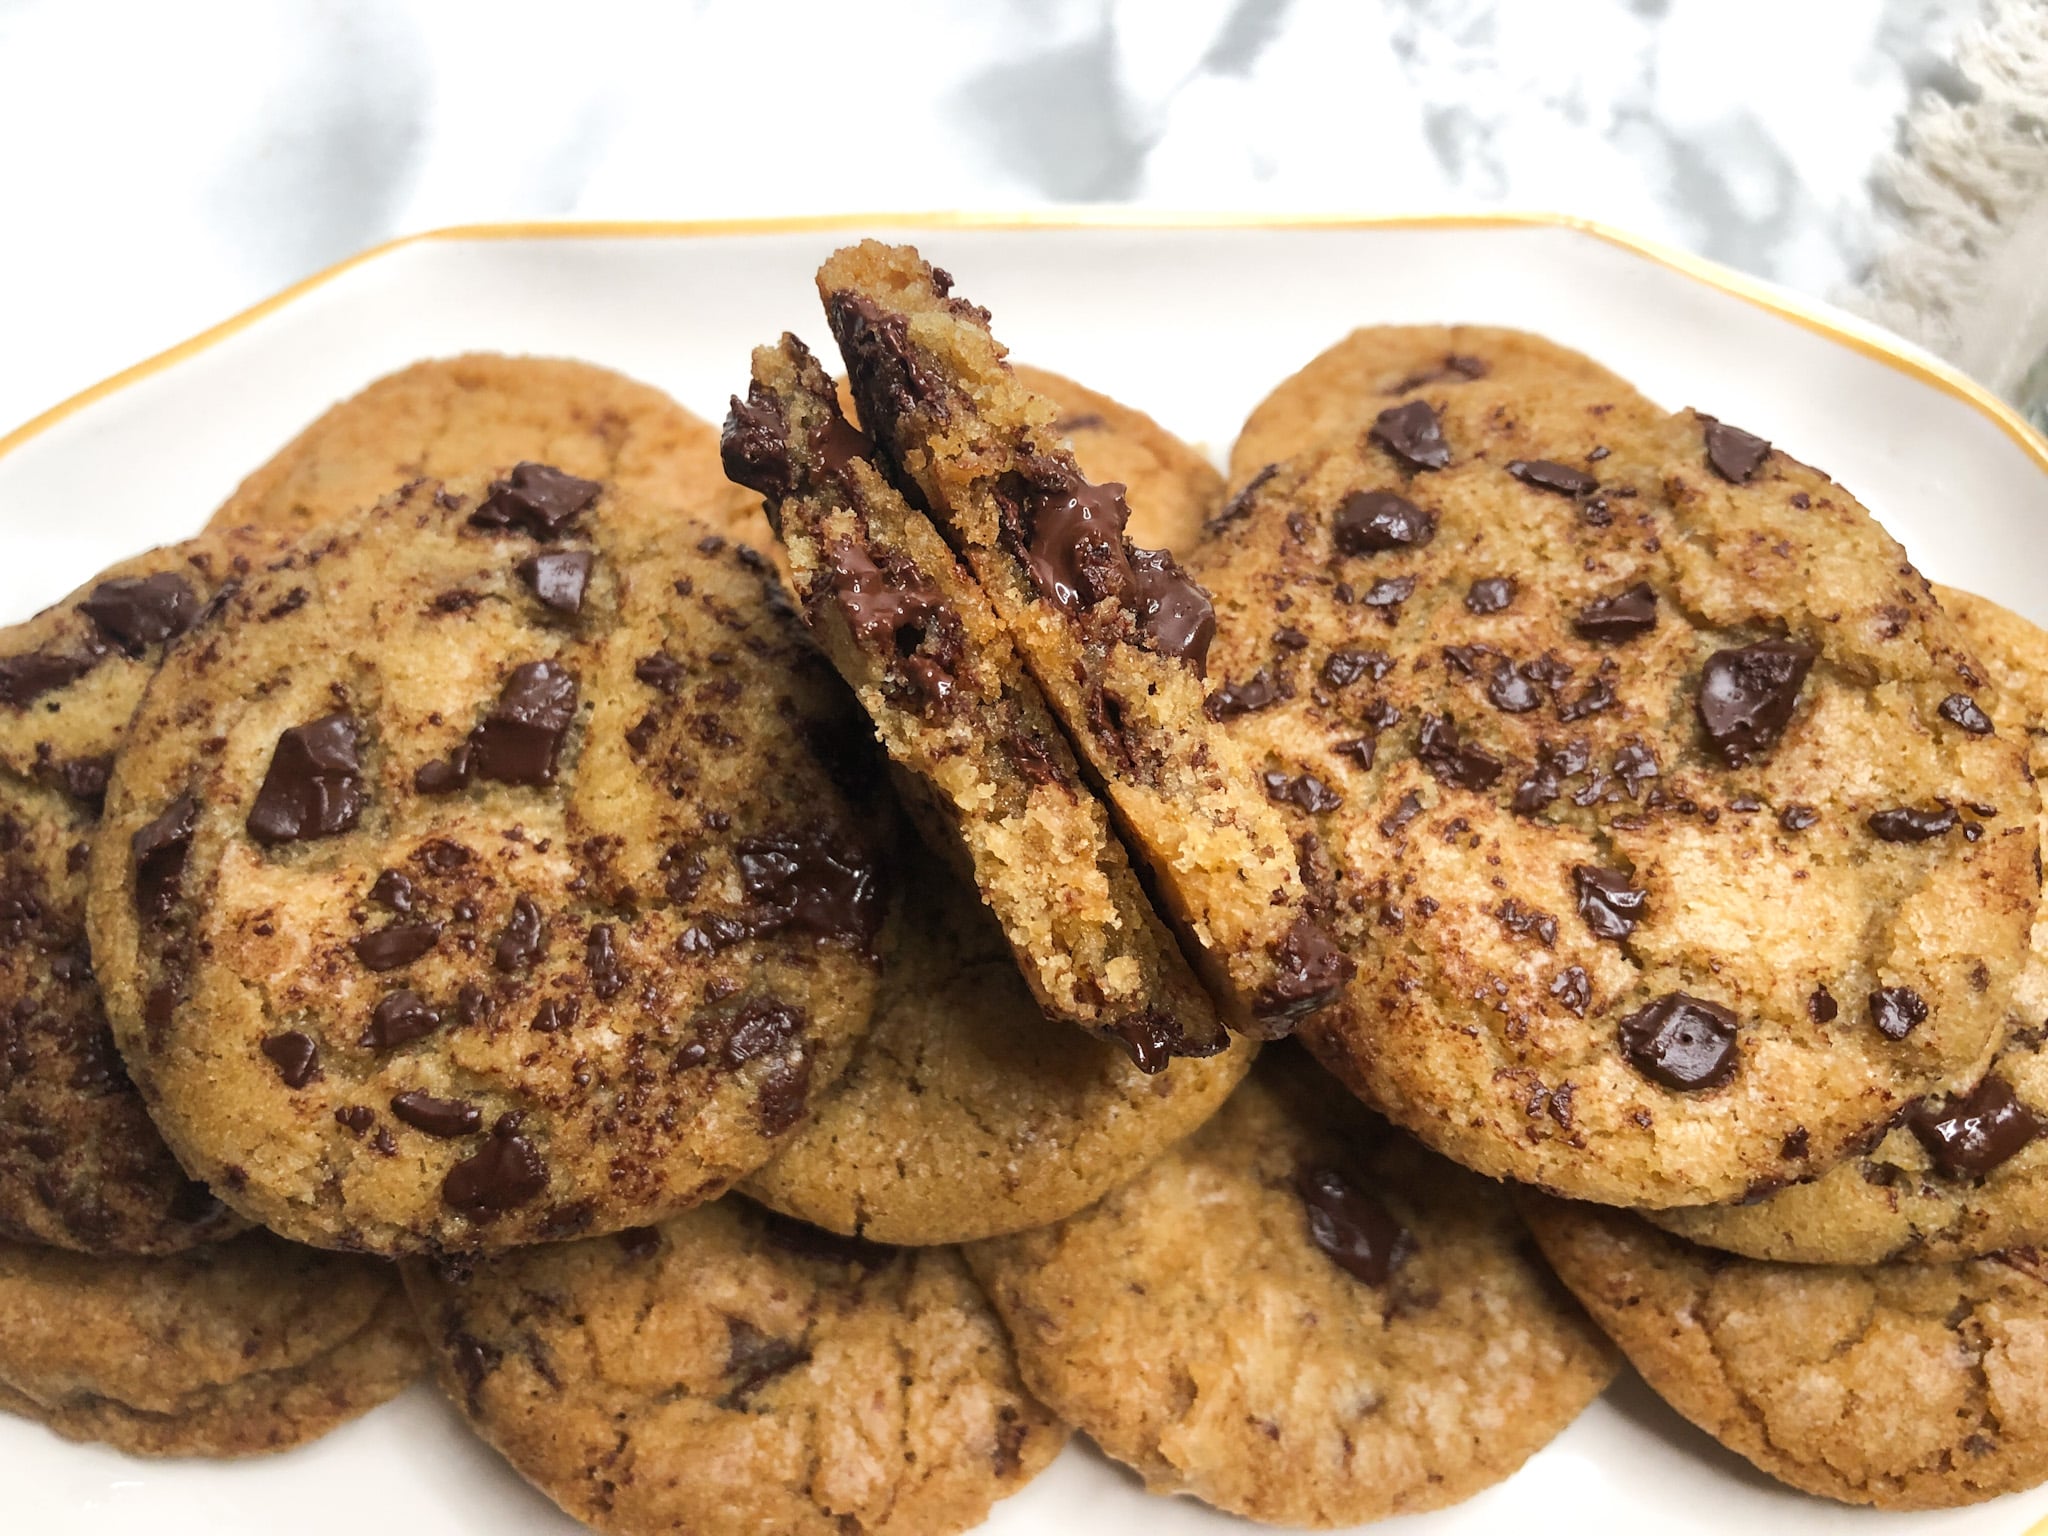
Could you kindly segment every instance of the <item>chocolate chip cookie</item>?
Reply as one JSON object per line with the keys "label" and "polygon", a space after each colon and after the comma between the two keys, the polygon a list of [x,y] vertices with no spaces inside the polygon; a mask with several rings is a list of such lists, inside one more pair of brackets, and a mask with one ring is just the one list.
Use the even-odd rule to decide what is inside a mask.
{"label": "chocolate chip cookie", "polygon": [[799,340],[787,335],[777,347],[757,350],[747,400],[734,399],[723,440],[729,474],[762,493],[813,634],[865,706],[902,778],[905,801],[933,844],[962,862],[1003,928],[1042,1011],[1117,1041],[1142,1069],[1158,1072],[1174,1056],[1214,1054],[1228,1042],[1213,1005],[1150,903],[1114,830],[986,597],[925,516],[907,503],[875,468],[873,445],[842,416],[831,380]]}
{"label": "chocolate chip cookie", "polygon": [[102,1441],[136,1455],[238,1457],[280,1450],[312,1440],[390,1398],[421,1373],[426,1359],[395,1269],[368,1259],[323,1254],[256,1232],[170,1257],[93,1257],[0,1242],[0,1407],[46,1423],[66,1438]]}
{"label": "chocolate chip cookie", "polygon": [[794,1536],[943,1536],[979,1525],[994,1501],[1026,1485],[1058,1452],[1066,1433],[1022,1387],[1003,1331],[953,1249],[897,1250],[832,1237],[729,1198],[652,1227],[576,1243],[491,1257],[456,1279],[411,1260],[405,1270],[447,1392],[483,1437],[570,1514],[608,1536],[776,1532]]}
{"label": "chocolate chip cookie", "polygon": [[810,649],[760,556],[682,519],[659,531],[599,484],[531,463],[494,482],[419,483],[302,541],[202,620],[155,677],[116,761],[90,873],[93,948],[121,1051],[174,1151],[239,1211],[304,1242],[386,1254],[508,1246],[628,1226],[708,1198],[764,1160],[844,1065],[873,1005],[880,882],[835,775],[861,770],[862,727],[841,685]]}
{"label": "chocolate chip cookie", "polygon": [[930,860],[912,855],[904,866],[900,944],[886,962],[875,1019],[845,1077],[819,1097],[813,1116],[742,1189],[777,1210],[838,1232],[893,1243],[926,1244],[961,1242],[1049,1224],[1077,1212],[1132,1176],[1214,1114],[1244,1073],[1257,1046],[1244,1040],[1209,1060],[1177,1060],[1159,1074],[1143,1072],[1122,1049],[1049,1027],[1011,958],[1000,929],[969,888]]}
{"label": "chocolate chip cookie", "polygon": [[1057,408],[1018,383],[989,331],[987,312],[950,295],[951,280],[910,250],[868,242],[833,255],[817,279],[864,427],[873,435],[882,467],[906,498],[927,509],[982,589],[1086,767],[1101,780],[1120,825],[1235,1026],[1254,1035],[1277,1036],[1336,996],[1353,969],[1316,914],[1285,812],[1259,791],[1254,765],[1204,710],[1204,673],[1214,620],[1208,596],[1165,551],[1144,551],[1125,537],[1126,505],[1116,488],[1088,483],[1056,432]]}
{"label": "chocolate chip cookie", "polygon": [[759,544],[766,538],[755,503],[726,483],[718,465],[716,429],[657,389],[605,368],[574,360],[481,353],[417,362],[333,406],[243,482],[215,514],[209,526],[216,529],[250,524],[303,532],[373,504],[396,486],[415,478],[458,479],[501,471],[523,461],[545,462],[577,476],[607,481],[658,520],[682,511],[710,523],[715,532]]}
{"label": "chocolate chip cookie", "polygon": [[1533,333],[1494,326],[1375,326],[1356,329],[1277,386],[1248,416],[1232,449],[1229,464],[1231,489],[1240,490],[1268,468],[1308,450],[1368,432],[1378,411],[1406,399],[1448,392],[1482,379],[1502,389],[1546,389],[1561,383],[1582,384],[1632,396],[1627,383],[1584,355]]}
{"label": "chocolate chip cookie", "polygon": [[1480,1171],[1616,1204],[1716,1203],[1821,1171],[1858,1149],[1920,1096],[1975,1081],[2001,1041],[2038,903],[2036,798],[2016,733],[1982,730],[1997,693],[1900,549],[1845,490],[1751,434],[1691,411],[1667,416],[1627,390],[1563,377],[1544,389],[1463,380],[1385,402],[1359,436],[1301,454],[1252,489],[1190,560],[1218,604],[1211,704],[1318,859],[1312,876],[1361,972],[1342,1003],[1312,1019],[1304,1038],[1334,1072],[1429,1144]]}
{"label": "chocolate chip cookie", "polygon": [[1891,1509],[1943,1508],[1975,1502],[2048,1480],[2048,1273],[2030,1250],[1953,1264],[1790,1265],[1731,1258],[1660,1232],[1630,1212],[1530,1197],[1525,1211],[1546,1257],[1654,1389],[1685,1417],[1773,1477],[1822,1497]]}
{"label": "chocolate chip cookie", "polygon": [[276,553],[282,541],[247,531],[231,531],[150,552],[112,568],[30,621],[0,632],[0,1219],[0,1237],[101,1253],[167,1253],[229,1234],[241,1225],[202,1185],[189,1178],[157,1134],[123,1068],[105,1017],[85,928],[86,857],[99,817],[113,751],[163,651],[193,623],[217,591]]}
{"label": "chocolate chip cookie", "polygon": [[[1645,1212],[1649,1220],[1689,1240],[1758,1258],[1815,1263],[1873,1263],[1892,1258],[1934,1262],[1973,1257],[2016,1246],[2048,1244],[2048,1011],[2048,912],[2036,914],[2031,960],[2013,990],[2014,1011],[2002,1051],[1982,1079],[1960,1091],[1923,1100],[1869,1152],[1836,1165],[1817,1179],[1745,1204]],[[2007,709],[1994,724],[1989,713],[1971,720],[2027,740],[2036,781],[2048,775],[2048,632],[1986,600],[1937,586],[1936,595],[1993,681]]]}
{"label": "chocolate chip cookie", "polygon": [[1201,451],[1170,432],[1146,413],[1049,370],[1013,362],[1013,373],[1020,386],[1054,403],[1058,413],[1050,428],[1071,451],[1082,474],[1095,484],[1121,483],[1129,515],[1124,531],[1134,544],[1183,556],[1200,537],[1203,526],[1220,508],[1224,499],[1224,477]]}
{"label": "chocolate chip cookie", "polygon": [[1574,1419],[1610,1380],[1614,1360],[1595,1329],[1548,1281],[1504,1192],[1431,1154],[1351,1101],[1293,1047],[1270,1049],[1221,1112],[1194,1136],[1089,1210],[1049,1228],[973,1245],[964,1250],[1014,1339],[1025,1381],[1049,1406],[1163,1493],[1184,1492],[1251,1519],[1288,1525],[1345,1525],[1451,1504],[1506,1476]]}

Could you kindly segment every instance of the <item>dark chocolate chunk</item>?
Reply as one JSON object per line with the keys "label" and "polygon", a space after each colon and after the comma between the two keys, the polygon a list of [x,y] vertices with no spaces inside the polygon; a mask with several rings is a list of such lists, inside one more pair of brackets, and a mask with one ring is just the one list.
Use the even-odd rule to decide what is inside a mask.
{"label": "dark chocolate chunk", "polygon": [[856,642],[887,658],[910,652],[922,641],[926,628],[945,609],[938,591],[912,571],[896,577],[876,563],[869,552],[847,539],[832,542],[826,554],[831,571],[830,590]]}
{"label": "dark chocolate chunk", "polygon": [[1443,438],[1440,417],[1426,401],[1416,400],[1381,411],[1369,433],[1370,437],[1381,444],[1399,461],[1413,471],[1442,469],[1451,462],[1451,451]]}
{"label": "dark chocolate chunk", "polygon": [[907,316],[884,310],[865,295],[841,289],[826,297],[827,318],[846,363],[860,418],[869,431],[886,440],[901,416],[919,409],[943,416],[946,409],[946,380],[932,372],[910,339]]}
{"label": "dark chocolate chunk", "polygon": [[827,473],[840,476],[854,460],[871,461],[874,450],[873,441],[852,425],[838,409],[833,408],[809,431],[808,439],[809,447]]}
{"label": "dark chocolate chunk", "polygon": [[884,904],[879,872],[861,849],[841,842],[819,827],[792,835],[743,838],[734,845],[743,891],[760,910],[751,923],[755,934],[793,928],[819,938],[867,950],[880,927]]}
{"label": "dark chocolate chunk", "polygon": [[1726,481],[1739,484],[1747,482],[1768,457],[1771,445],[1765,440],[1711,418],[1705,418],[1704,434],[1708,460],[1715,472]]}
{"label": "dark chocolate chunk", "polygon": [[400,871],[387,869],[379,873],[368,894],[370,900],[396,913],[407,913],[412,910],[417,890],[411,880]]}
{"label": "dark chocolate chunk", "polygon": [[441,932],[441,924],[437,922],[398,923],[358,936],[353,942],[353,950],[359,962],[372,972],[383,972],[408,965],[433,949]]}
{"label": "dark chocolate chunk", "polygon": [[297,1031],[289,1031],[265,1037],[260,1043],[261,1052],[274,1064],[280,1078],[288,1088],[296,1090],[304,1087],[319,1074],[319,1052],[317,1042],[307,1034]]}
{"label": "dark chocolate chunk", "polygon": [[1736,1068],[1736,1017],[1718,1004],[1679,991],[1663,996],[1619,1021],[1618,1036],[1623,1055],[1642,1076],[1675,1091],[1693,1091],[1716,1087],[1730,1080]]}
{"label": "dark chocolate chunk", "polygon": [[512,671],[490,713],[470,735],[470,766],[478,776],[514,785],[541,785],[553,782],[560,747],[575,714],[578,696],[577,679],[566,668],[550,660],[522,664]]}
{"label": "dark chocolate chunk", "polygon": [[1380,823],[1379,829],[1383,836],[1392,837],[1401,831],[1423,809],[1420,797],[1414,790],[1405,793],[1395,807]]}
{"label": "dark chocolate chunk", "polygon": [[495,942],[493,956],[496,969],[508,973],[523,970],[532,964],[545,947],[541,911],[531,898],[522,894],[515,898],[505,926]]}
{"label": "dark chocolate chunk", "polygon": [[773,390],[756,380],[750,384],[746,401],[731,396],[729,412],[722,429],[720,445],[722,466],[729,480],[775,501],[788,495],[793,487],[786,418]]}
{"label": "dark chocolate chunk", "polygon": [[1495,914],[1505,930],[1512,936],[1526,938],[1533,937],[1546,947],[1554,947],[1559,925],[1555,916],[1540,909],[1527,907],[1512,898],[1507,898],[1500,905]]}
{"label": "dark chocolate chunk", "polygon": [[1320,814],[1335,810],[1343,804],[1343,797],[1314,775],[1307,773],[1291,776],[1283,772],[1267,771],[1262,778],[1269,798],[1277,802],[1293,805],[1309,814]]}
{"label": "dark chocolate chunk", "polygon": [[1970,734],[1987,735],[1994,733],[1994,724],[1971,696],[1955,692],[1945,697],[1938,707],[1938,712],[1942,717]]}
{"label": "dark chocolate chunk", "polygon": [[140,656],[147,648],[185,633],[199,616],[201,604],[186,579],[175,573],[160,573],[145,577],[116,579],[98,584],[78,606],[110,640],[130,656]]}
{"label": "dark chocolate chunk", "polygon": [[1783,830],[1794,833],[1806,830],[1819,822],[1819,812],[1813,806],[1797,803],[1789,803],[1780,810],[1777,820]]}
{"label": "dark chocolate chunk", "polygon": [[635,661],[634,676],[638,681],[665,694],[675,694],[685,676],[685,670],[681,663],[662,653],[655,653]]}
{"label": "dark chocolate chunk", "polygon": [[1333,688],[1344,688],[1368,675],[1376,681],[1384,677],[1393,664],[1390,656],[1385,651],[1344,649],[1332,652],[1325,661],[1320,674],[1323,682]]}
{"label": "dark chocolate chunk", "polygon": [[1899,807],[1873,813],[1866,821],[1870,831],[1881,840],[1896,843],[1918,843],[1942,837],[1955,828],[1959,818],[1953,807],[1944,802],[1938,802],[1936,809],[1928,810],[1912,807]]}
{"label": "dark chocolate chunk", "polygon": [[113,761],[111,753],[94,756],[53,761],[48,767],[48,775],[67,796],[83,804],[97,809],[103,802]]}
{"label": "dark chocolate chunk", "polygon": [[370,1023],[358,1040],[359,1046],[382,1053],[430,1034],[440,1026],[441,1016],[411,989],[400,989],[389,993],[374,1006]]}
{"label": "dark chocolate chunk", "polygon": [[131,852],[135,865],[134,905],[138,916],[145,920],[162,917],[170,911],[179,898],[184,868],[195,826],[199,806],[191,795],[181,795],[153,820],[136,831],[131,838]]}
{"label": "dark chocolate chunk", "polygon": [[1504,657],[1496,660],[1487,685],[1487,697],[1494,707],[1509,713],[1525,713],[1541,706],[1543,695],[1522,669]]}
{"label": "dark chocolate chunk", "polygon": [[481,1110],[475,1105],[466,1101],[437,1097],[417,1090],[397,1094],[390,1101],[391,1111],[401,1122],[432,1136],[451,1139],[474,1133],[481,1126]]}
{"label": "dark chocolate chunk", "polygon": [[354,827],[364,803],[362,769],[358,748],[361,725],[349,715],[335,713],[282,732],[274,748],[266,775],[246,821],[247,832],[260,843],[274,845],[337,835]]}
{"label": "dark chocolate chunk", "polygon": [[1228,1037],[1219,1031],[1207,1040],[1195,1041],[1187,1036],[1178,1020],[1157,1009],[1146,1009],[1105,1027],[1103,1033],[1124,1049],[1139,1070],[1149,1075],[1164,1071],[1175,1057],[1204,1057],[1217,1054],[1228,1047]]}
{"label": "dark chocolate chunk", "polygon": [[1507,472],[1521,482],[1535,488],[1573,497],[1588,495],[1598,489],[1598,481],[1593,476],[1573,467],[1546,459],[1531,460],[1512,460],[1506,466]]}
{"label": "dark chocolate chunk", "polygon": [[1511,801],[1511,807],[1518,815],[1533,816],[1554,802],[1562,790],[1564,780],[1585,771],[1591,762],[1589,742],[1576,737],[1560,747],[1545,741],[1539,745],[1536,762],[1518,784]]}
{"label": "dark chocolate chunk", "polygon": [[1741,648],[1724,649],[1711,655],[1703,667],[1696,695],[1696,712],[1710,748],[1730,767],[1741,767],[1774,748],[1792,717],[1801,687],[1818,653],[1813,647],[1790,641],[1768,641]]}
{"label": "dark chocolate chunk", "polygon": [[1476,615],[1484,615],[1503,611],[1512,604],[1517,591],[1517,584],[1513,577],[1487,577],[1477,579],[1470,584],[1464,602],[1468,611]]}
{"label": "dark chocolate chunk", "polygon": [[1186,574],[1167,551],[1132,548],[1129,557],[1134,579],[1136,625],[1151,652],[1190,663],[1198,675],[1206,675],[1206,659],[1217,628],[1213,603],[1206,590]]}
{"label": "dark chocolate chunk", "polygon": [[1418,730],[1417,753],[1424,767],[1441,783],[1447,786],[1477,791],[1488,789],[1496,782],[1504,768],[1504,763],[1475,747],[1462,743],[1454,719],[1445,715],[1423,715]]}
{"label": "dark chocolate chunk", "polygon": [[595,556],[588,550],[565,549],[543,551],[519,562],[515,569],[517,575],[533,592],[540,603],[551,610],[570,615],[579,614]]}
{"label": "dark chocolate chunk", "polygon": [[450,1206],[475,1220],[507,1212],[534,1199],[548,1186],[546,1167],[534,1145],[518,1131],[517,1115],[502,1116],[479,1151],[453,1166],[443,1182],[443,1197]]}
{"label": "dark chocolate chunk", "polygon": [[68,655],[47,651],[38,651],[0,660],[0,704],[19,709],[25,707],[44,694],[69,685],[91,672],[105,656],[104,648]]}
{"label": "dark chocolate chunk", "polygon": [[591,928],[586,940],[585,961],[593,991],[602,1000],[609,1000],[624,988],[627,979],[624,968],[616,950],[612,925],[598,924]]}
{"label": "dark chocolate chunk", "polygon": [[1038,489],[1024,504],[1028,534],[1025,562],[1038,591],[1066,613],[1078,613],[1110,598],[1129,607],[1134,597],[1135,579],[1121,533],[1129,516],[1121,483],[1094,485],[1074,475],[1067,483]]}
{"label": "dark chocolate chunk", "polygon": [[1582,966],[1573,965],[1563,969],[1554,976],[1548,988],[1550,995],[1575,1016],[1583,1018],[1591,1000],[1590,978]]}
{"label": "dark chocolate chunk", "polygon": [[1418,508],[1414,503],[1389,490],[1373,490],[1351,493],[1338,508],[1333,520],[1333,543],[1342,554],[1355,555],[1425,546],[1435,538],[1438,522],[1438,513]]}
{"label": "dark chocolate chunk", "polygon": [[727,1315],[728,1355],[725,1372],[735,1383],[718,1402],[720,1407],[729,1410],[743,1408],[749,1397],[770,1381],[809,1362],[812,1353],[801,1341],[777,1338],[763,1332],[742,1318]]}
{"label": "dark chocolate chunk", "polygon": [[1818,984],[1807,1000],[1808,1017],[1814,1022],[1822,1024],[1831,1022],[1839,1015],[1838,1003],[1824,984]]}
{"label": "dark chocolate chunk", "polygon": [[537,540],[553,540],[601,495],[603,487],[599,483],[574,477],[548,465],[529,462],[518,464],[507,477],[494,483],[469,521],[472,526],[492,531],[522,530]]}
{"label": "dark chocolate chunk", "polygon": [[1660,775],[1660,766],[1653,749],[1639,741],[1631,740],[1618,749],[1613,761],[1613,771],[1632,801],[1640,799],[1643,786]]}
{"label": "dark chocolate chunk", "polygon": [[1626,642],[1654,629],[1657,622],[1657,595],[1648,582],[1639,582],[1619,592],[1588,603],[1573,620],[1574,631],[1583,638],[1597,642],[1614,643]]}
{"label": "dark chocolate chunk", "polygon": [[1928,1007],[1918,993],[1910,988],[1901,986],[1874,989],[1868,998],[1869,1019],[1885,1037],[1895,1041],[1902,1040],[1920,1023],[1928,1017]]}
{"label": "dark chocolate chunk", "polygon": [[1205,700],[1204,711],[1210,719],[1220,722],[1268,707],[1284,697],[1280,686],[1266,668],[1262,668],[1240,683],[1227,683]]}
{"label": "dark chocolate chunk", "polygon": [[1938,1106],[1925,1100],[1907,1116],[1907,1124],[1929,1154],[1939,1172],[1948,1178],[1982,1178],[2018,1154],[2048,1130],[2048,1124],[2017,1098],[2007,1080],[1995,1073],[1986,1076],[1972,1092]]}
{"label": "dark chocolate chunk", "polygon": [[465,740],[451,751],[447,758],[433,761],[421,766],[414,774],[414,787],[417,792],[427,795],[436,795],[452,793],[464,787],[469,781],[471,769],[471,743]]}
{"label": "dark chocolate chunk", "polygon": [[1356,971],[1355,963],[1341,951],[1326,932],[1306,916],[1297,918],[1272,952],[1280,974],[1254,997],[1253,1016],[1270,1032],[1261,1038],[1279,1038],[1290,1031],[1294,1022],[1332,1001]]}
{"label": "dark chocolate chunk", "polygon": [[1573,870],[1578,910],[1589,931],[1599,938],[1620,941],[1627,938],[1646,914],[1647,891],[1632,886],[1629,876],[1621,871],[1578,865]]}
{"label": "dark chocolate chunk", "polygon": [[662,1238],[658,1228],[647,1226],[622,1229],[615,1235],[615,1239],[628,1257],[636,1261],[650,1258],[659,1252],[662,1246]]}
{"label": "dark chocolate chunk", "polygon": [[1414,1239],[1379,1201],[1331,1167],[1305,1168],[1297,1174],[1296,1189],[1306,1208],[1311,1242],[1346,1272],[1371,1286],[1385,1286],[1396,1268],[1415,1252]]}

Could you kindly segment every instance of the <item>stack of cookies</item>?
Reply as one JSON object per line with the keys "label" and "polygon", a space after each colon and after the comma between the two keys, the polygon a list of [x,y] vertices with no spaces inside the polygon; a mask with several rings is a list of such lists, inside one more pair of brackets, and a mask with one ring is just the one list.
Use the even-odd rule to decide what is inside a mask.
{"label": "stack of cookies", "polygon": [[1588,359],[1530,335],[1471,327],[1358,331],[1280,386],[1246,422],[1226,477],[1137,411],[1006,359],[987,315],[914,251],[869,243],[834,254],[817,283],[845,376],[791,334],[759,349],[721,436],[654,390],[582,364],[476,356],[414,366],[335,408],[244,483],[201,536],[122,565],[0,640],[0,1407],[144,1455],[243,1455],[306,1442],[430,1371],[479,1434],[568,1512],[604,1533],[966,1531],[1081,1431],[1146,1483],[1266,1523],[1336,1527],[1451,1504],[1508,1476],[1601,1393],[1624,1355],[1678,1411],[1782,1481],[1844,1502],[1953,1505],[2048,1480],[2048,1078],[2034,746],[2048,737],[2048,636],[1981,600],[1931,589],[1848,493],[1741,428],[1656,407]]}

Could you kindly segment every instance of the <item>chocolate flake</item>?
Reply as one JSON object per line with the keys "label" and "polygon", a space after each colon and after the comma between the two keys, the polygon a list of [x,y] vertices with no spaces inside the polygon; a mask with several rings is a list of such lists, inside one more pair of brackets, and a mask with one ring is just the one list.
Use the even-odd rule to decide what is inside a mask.
{"label": "chocolate flake", "polygon": [[1544,459],[1532,460],[1512,460],[1506,466],[1507,472],[1519,481],[1534,488],[1572,497],[1588,495],[1598,489],[1598,481],[1591,475],[1567,465]]}

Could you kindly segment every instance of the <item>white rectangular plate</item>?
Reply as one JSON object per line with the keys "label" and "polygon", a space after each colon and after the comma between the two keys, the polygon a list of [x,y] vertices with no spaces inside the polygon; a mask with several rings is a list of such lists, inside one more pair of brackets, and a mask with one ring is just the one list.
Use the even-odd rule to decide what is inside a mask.
{"label": "white rectangular plate", "polygon": [[[1280,377],[1361,323],[1477,321],[1535,329],[1593,355],[1669,406],[1698,405],[1822,467],[1871,506],[1926,572],[2048,621],[2048,561],[2036,558],[2048,499],[2048,446],[1974,387],[1880,333],[1698,262],[1556,221],[1447,219],[1335,225],[1024,227],[875,218],[857,232],[915,240],[991,310],[1015,357],[1054,368],[1150,411],[1169,427],[1221,454],[1247,411]],[[400,243],[311,282],[0,439],[0,620],[22,618],[121,556],[193,532],[244,475],[328,404],[413,359],[474,349],[581,356],[656,383],[714,421],[746,379],[748,349],[786,329],[824,340],[811,274],[854,225],[811,226],[457,231]],[[316,1445],[240,1464],[143,1462],[63,1442],[34,1425],[0,1416],[0,1533],[37,1536],[356,1536],[384,1520],[443,1536],[580,1530],[507,1469],[423,1386]],[[1841,1508],[1785,1491],[1679,1419],[1630,1375],[1510,1481],[1455,1509],[1375,1528],[1412,1534],[1903,1530],[2019,1536],[2048,1514],[2048,1489],[1938,1515],[1888,1516]],[[1079,1445],[990,1519],[988,1532],[1185,1536],[1251,1528],[1189,1502],[1147,1499],[1134,1479]]]}

